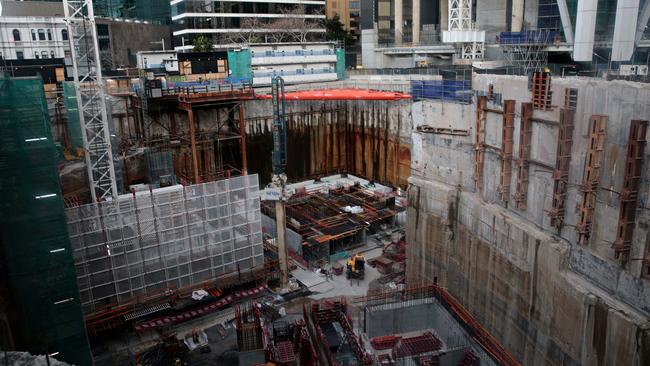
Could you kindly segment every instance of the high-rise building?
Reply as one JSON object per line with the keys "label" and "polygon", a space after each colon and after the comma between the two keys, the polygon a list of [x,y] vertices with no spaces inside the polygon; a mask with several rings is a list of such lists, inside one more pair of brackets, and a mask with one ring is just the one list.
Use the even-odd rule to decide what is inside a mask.
{"label": "high-rise building", "polygon": [[[159,24],[170,24],[170,8],[168,0],[94,0],[93,3],[96,17],[113,18],[136,20]],[[62,0],[20,0],[23,1],[35,1],[62,2]]]}
{"label": "high-rise building", "polygon": [[170,4],[173,26],[174,47],[178,50],[191,50],[194,38],[201,35],[210,37],[214,45],[240,43],[303,41],[317,39],[323,35],[325,31],[323,23],[325,17],[325,0],[251,1],[238,2],[172,0]]}
{"label": "high-rise building", "polygon": [[94,0],[95,15],[99,17],[130,19],[150,22],[160,24],[170,24],[170,8],[168,0]]}
{"label": "high-rise building", "polygon": [[[64,19],[63,4],[59,2],[21,1],[1,0],[0,5],[3,10],[0,19],[0,59],[16,60],[45,59],[69,59],[70,55],[68,33],[67,26]],[[136,51],[147,50],[155,50],[171,46],[170,30],[169,25],[164,24],[164,19],[160,18],[161,22],[152,22],[144,20],[109,17],[97,17],[96,21],[99,46],[103,65],[105,69],[113,69],[123,67],[136,66]],[[103,6],[108,3],[100,1],[94,2],[95,6]],[[118,9],[112,5],[108,9]],[[133,37],[134,33],[140,36]]]}
{"label": "high-rise building", "polygon": [[327,18],[332,18],[336,15],[338,15],[341,23],[343,24],[344,29],[350,33],[356,40],[360,36],[359,29],[360,6],[361,0],[326,0],[326,14]]}

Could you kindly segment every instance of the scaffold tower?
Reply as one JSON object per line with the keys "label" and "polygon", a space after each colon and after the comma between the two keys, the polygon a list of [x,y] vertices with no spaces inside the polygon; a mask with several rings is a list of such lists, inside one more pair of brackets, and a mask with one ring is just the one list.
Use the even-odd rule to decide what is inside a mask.
{"label": "scaffold tower", "polygon": [[485,38],[485,32],[476,30],[472,21],[472,0],[448,0],[448,30],[443,32],[443,42],[455,44],[459,52],[460,59],[467,60],[474,60],[483,59]]}
{"label": "scaffold tower", "polygon": [[64,0],[64,12],[68,30],[73,68],[73,74],[83,139],[91,195],[94,202],[102,201],[118,195],[111,145],[106,106],[105,94],[100,63],[98,42],[92,0]]}
{"label": "scaffold tower", "polygon": [[507,61],[512,65],[523,68],[526,72],[531,71],[539,71],[547,63],[548,55],[547,47],[552,44],[555,38],[556,32],[547,30],[539,30],[535,31],[513,32],[502,32],[499,37],[499,44]]}

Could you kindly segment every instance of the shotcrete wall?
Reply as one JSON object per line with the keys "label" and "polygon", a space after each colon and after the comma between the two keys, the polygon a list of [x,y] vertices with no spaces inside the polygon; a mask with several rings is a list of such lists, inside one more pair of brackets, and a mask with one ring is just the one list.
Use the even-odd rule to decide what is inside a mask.
{"label": "shotcrete wall", "polygon": [[[616,193],[621,191],[630,119],[649,119],[650,87],[644,84],[576,78],[567,79],[553,78],[552,111],[534,111],[534,118],[559,121],[559,107],[564,105],[565,88],[576,88],[578,93],[564,225],[559,232],[551,226],[547,211],[551,208],[558,127],[534,122],[530,156],[539,163],[530,164],[527,209],[516,209],[513,198],[517,181],[516,164],[512,164],[512,182],[507,202],[501,202],[498,193],[501,157],[497,152],[486,150],[482,186],[475,188],[473,176],[476,134],[476,107],[425,101],[413,104],[412,165],[408,194],[409,202],[407,226],[407,285],[413,286],[436,281],[456,297],[525,365],[645,365],[650,363],[650,282],[641,277],[641,258],[650,239],[648,233],[649,211],[647,206],[650,152],[646,152],[630,261],[625,266],[615,259],[611,244],[615,239],[620,199]],[[577,244],[575,228],[581,196],[579,189],[583,176],[589,118],[594,114],[609,116],[591,237],[586,245]],[[473,82],[474,90],[485,92],[489,84],[506,99],[516,99],[514,159],[518,158],[521,103],[531,100],[526,77],[475,75]],[[486,144],[500,146],[502,133],[501,115],[488,113],[485,129]],[[469,131],[468,137],[416,132],[416,127],[422,125],[452,125]],[[501,109],[500,103],[487,108]]]}
{"label": "shotcrete wall", "polygon": [[[344,171],[373,180],[398,186],[406,187],[410,168],[410,154],[411,110],[409,101],[352,101],[348,102],[296,101],[286,101],[286,109],[288,132],[288,157],[287,174],[290,180],[296,181],[319,174],[326,175]],[[272,128],[272,106],[270,100],[254,100],[245,103],[245,109],[249,163],[249,170],[258,173],[262,184],[267,183],[271,176],[271,162],[270,155],[273,147]]]}

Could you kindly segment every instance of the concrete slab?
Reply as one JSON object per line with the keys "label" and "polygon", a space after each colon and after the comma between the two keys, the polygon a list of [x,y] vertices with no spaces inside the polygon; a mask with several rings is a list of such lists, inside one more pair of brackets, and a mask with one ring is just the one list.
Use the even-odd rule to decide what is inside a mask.
{"label": "concrete slab", "polygon": [[325,282],[325,277],[318,274],[310,270],[298,268],[291,272],[291,274],[295,278],[305,286],[310,289],[313,287]]}
{"label": "concrete slab", "polygon": [[[341,275],[334,275],[327,283],[331,286],[331,290],[327,291],[323,291],[308,297],[315,300],[326,298],[343,296],[350,297],[366,296],[370,283],[382,276],[376,269],[366,265],[365,270],[365,278],[361,280],[354,279],[350,280],[346,279],[345,272]],[[366,259],[367,260],[381,255],[381,248],[377,248],[363,253]],[[336,261],[345,267],[347,258]]]}

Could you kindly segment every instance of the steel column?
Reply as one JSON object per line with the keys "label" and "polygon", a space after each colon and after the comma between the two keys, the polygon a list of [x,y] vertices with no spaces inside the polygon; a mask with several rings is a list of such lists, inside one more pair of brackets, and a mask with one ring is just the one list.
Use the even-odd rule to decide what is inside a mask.
{"label": "steel column", "polygon": [[519,151],[517,162],[517,170],[518,174],[517,179],[517,186],[514,198],[516,207],[520,210],[525,210],[527,207],[527,199],[529,172],[530,147],[532,134],[532,127],[533,103],[522,103],[521,108]]}
{"label": "steel column", "polygon": [[617,231],[617,237],[612,246],[615,253],[615,258],[620,259],[623,264],[628,261],[632,243],[633,234],[635,226],[636,212],[638,200],[638,191],[643,173],[643,169],[644,155],[646,142],[645,138],[649,121],[634,120],[631,121],[624,172],[623,186],[620,196],[619,215]]}
{"label": "steel column", "polygon": [[556,154],[556,165],[553,175],[554,183],[552,207],[548,214],[551,219],[551,225],[560,230],[563,224],[565,209],[565,203],[568,184],[569,172],[571,158],[572,138],[574,127],[574,110],[563,108],[560,112],[560,124],[558,132],[558,138]]}
{"label": "steel column", "polygon": [[194,184],[198,184],[202,182],[200,177],[198,159],[196,145],[196,134],[194,122],[194,115],[192,107],[188,108],[187,109],[189,123],[190,139],[191,145],[192,161],[194,173]]}
{"label": "steel column", "polygon": [[503,202],[507,203],[509,199],[512,173],[512,159],[513,155],[514,133],[515,100],[504,100],[503,114],[502,145],[500,154],[501,160],[501,168],[500,183],[498,191]]}
{"label": "steel column", "polygon": [[485,144],[485,133],[486,111],[487,97],[483,96],[478,96],[477,101],[476,134],[476,142],[474,147],[475,153],[474,170],[474,174],[473,178],[475,182],[475,188],[480,191],[482,191]]}
{"label": "steel column", "polygon": [[593,214],[595,210],[597,191],[600,184],[599,175],[600,165],[606,132],[606,128],[608,117],[600,115],[592,115],[589,127],[588,148],[583,175],[583,180],[579,190],[582,192],[582,200],[579,211],[579,219],[576,227],[576,231],[578,235],[578,243],[586,245],[590,237],[593,220]]}

